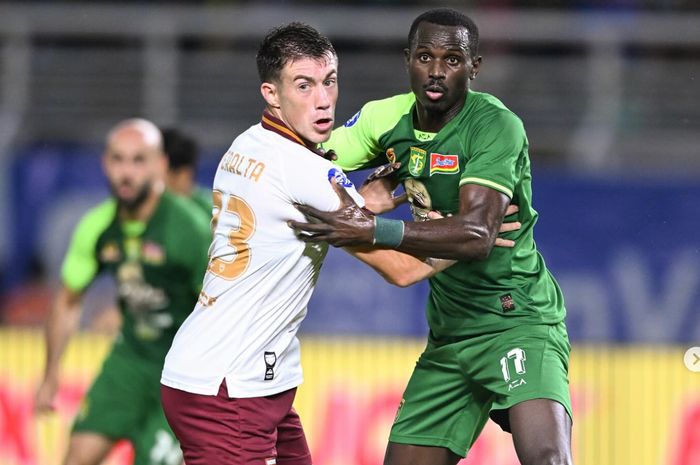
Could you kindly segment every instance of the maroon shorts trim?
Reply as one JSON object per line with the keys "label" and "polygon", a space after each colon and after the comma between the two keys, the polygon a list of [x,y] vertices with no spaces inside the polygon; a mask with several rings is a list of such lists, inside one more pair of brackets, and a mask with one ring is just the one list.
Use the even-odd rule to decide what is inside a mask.
{"label": "maroon shorts trim", "polygon": [[311,458],[304,432],[298,415],[292,406],[297,388],[266,397],[242,398],[229,398],[224,380],[216,396],[199,395],[161,385],[161,394],[164,411],[171,427],[180,442],[186,465],[311,465]]}

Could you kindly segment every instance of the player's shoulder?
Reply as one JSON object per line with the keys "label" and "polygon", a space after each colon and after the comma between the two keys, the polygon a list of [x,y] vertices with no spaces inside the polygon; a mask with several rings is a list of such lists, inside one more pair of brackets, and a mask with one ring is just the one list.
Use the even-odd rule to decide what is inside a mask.
{"label": "player's shoulder", "polygon": [[497,120],[504,123],[522,126],[522,120],[498,98],[491,94],[484,92],[469,91],[469,98],[474,99],[473,106],[475,110],[474,113],[490,121]]}
{"label": "player's shoulder", "polygon": [[98,236],[108,228],[116,220],[117,206],[117,201],[113,198],[108,198],[95,206],[91,207],[80,219],[75,229],[75,233],[81,235],[93,235]]}
{"label": "player's shoulder", "polygon": [[374,126],[390,126],[396,123],[401,117],[409,112],[415,103],[415,95],[412,92],[400,94],[385,98],[366,102],[359,111],[343,124],[344,127],[351,127],[361,120]]}
{"label": "player's shoulder", "polygon": [[415,94],[409,92],[407,93],[399,94],[382,99],[371,101],[365,104],[363,108],[371,109],[374,111],[387,111],[391,113],[398,113],[402,115],[410,111],[415,102]]}

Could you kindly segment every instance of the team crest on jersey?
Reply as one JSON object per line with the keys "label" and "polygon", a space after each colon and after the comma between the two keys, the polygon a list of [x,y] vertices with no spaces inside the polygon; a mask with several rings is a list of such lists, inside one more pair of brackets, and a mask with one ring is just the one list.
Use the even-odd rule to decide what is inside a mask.
{"label": "team crest on jersey", "polygon": [[434,174],[454,174],[459,172],[459,160],[457,155],[444,155],[437,153],[431,153],[430,158],[430,177]]}
{"label": "team crest on jersey", "polygon": [[408,165],[409,173],[413,176],[420,176],[423,170],[425,165],[427,152],[422,149],[414,147],[410,147],[410,151],[409,166]]}
{"label": "team crest on jersey", "polygon": [[345,122],[344,127],[350,127],[354,125],[358,120],[360,116],[361,112],[361,110],[355,114],[348,120]]}
{"label": "team crest on jersey", "polygon": [[394,148],[390,148],[386,150],[386,154],[387,160],[391,163],[395,163],[396,161],[396,156]]}
{"label": "team crest on jersey", "polygon": [[331,168],[328,172],[328,178],[329,182],[335,178],[336,183],[341,186],[347,188],[351,188],[355,186],[350,179],[346,175],[343,171],[336,168]]}
{"label": "team crest on jersey", "polygon": [[142,246],[141,252],[143,261],[148,264],[157,265],[164,263],[165,259],[165,251],[161,245],[151,241],[145,241]]}
{"label": "team crest on jersey", "polygon": [[118,262],[121,258],[121,253],[117,243],[113,242],[107,242],[100,251],[100,261],[108,263],[114,263]]}

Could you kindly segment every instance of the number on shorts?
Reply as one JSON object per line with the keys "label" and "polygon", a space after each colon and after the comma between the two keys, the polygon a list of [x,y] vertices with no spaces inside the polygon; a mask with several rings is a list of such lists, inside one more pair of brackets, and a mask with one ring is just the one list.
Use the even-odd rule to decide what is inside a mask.
{"label": "number on shorts", "polygon": [[508,359],[513,359],[514,368],[517,374],[523,374],[526,372],[525,365],[526,356],[524,350],[518,348],[514,348],[508,352],[505,356],[500,359],[500,362],[503,376],[505,381],[509,383],[511,376],[508,364]]}
{"label": "number on shorts", "polygon": [[[243,274],[249,265],[251,258],[251,251],[248,242],[255,232],[256,226],[256,220],[255,215],[248,203],[238,196],[230,195],[228,199],[225,211],[239,217],[239,226],[230,229],[228,233],[228,245],[234,249],[233,258],[229,259],[218,257],[211,260],[208,268],[211,273],[226,280],[234,280]],[[214,190],[213,195],[213,205],[212,230],[216,228],[222,208],[223,198],[222,192]]]}

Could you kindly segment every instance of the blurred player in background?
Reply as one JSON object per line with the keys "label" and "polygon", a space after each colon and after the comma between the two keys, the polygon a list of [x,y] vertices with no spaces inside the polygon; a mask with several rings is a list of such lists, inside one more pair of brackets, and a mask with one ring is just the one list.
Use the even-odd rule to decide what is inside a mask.
{"label": "blurred player in background", "polygon": [[167,187],[173,192],[191,199],[205,211],[207,217],[211,217],[212,205],[211,190],[198,185],[196,181],[197,164],[199,155],[198,144],[194,138],[175,128],[164,128],[162,132],[164,151],[169,161],[166,182]]}
{"label": "blurred player in background", "polygon": [[[303,218],[294,205],[299,202],[309,203],[323,210],[334,210],[341,204],[337,194],[365,203],[343,172],[321,156],[316,144],[326,141],[332,131],[337,94],[337,55],[330,42],[310,26],[294,23],[271,31],[262,42],[256,58],[266,107],[260,122],[238,136],[220,162],[214,181],[214,236],[209,267],[198,304],[178,332],[166,359],[161,380],[163,404],[168,420],[179,439],[188,465],[211,465],[262,464],[309,465],[311,461],[303,429],[292,404],[302,378],[299,341],[296,337],[328,247],[324,244],[304,244],[288,226],[287,220]],[[409,285],[453,264],[448,260],[423,260],[395,251],[364,248],[349,251],[395,284]]]}
{"label": "blurred player in background", "polygon": [[62,284],[48,319],[46,332],[47,356],[44,378],[36,395],[35,406],[38,412],[51,410],[59,387],[59,367],[61,358],[72,334],[79,328],[83,294],[98,273],[107,272],[115,276],[123,323],[112,349],[85,398],[75,420],[64,465],[96,465],[104,459],[118,439],[129,439],[135,448],[135,465],[175,465],[181,463],[182,457],[177,442],[167,424],[160,404],[159,381],[163,360],[177,329],[196,301],[207,264],[207,252],[210,236],[207,218],[190,201],[165,191],[163,176],[168,163],[163,154],[161,132],[150,122],[139,118],[119,122],[107,135],[103,166],[113,196],[85,214],[75,229],[62,269]]}
{"label": "blurred player in background", "polygon": [[[457,11],[439,8],[420,15],[412,24],[405,54],[412,92],[368,103],[323,145],[336,151],[337,163],[345,169],[357,169],[389,162],[402,163],[395,175],[405,188],[416,222],[371,217],[346,197],[339,212],[326,213],[309,206],[301,210],[317,222],[309,224],[294,223],[312,241],[326,241],[336,246],[367,246],[375,244],[413,254],[458,260],[456,265],[430,278],[431,290],[426,312],[430,329],[428,345],[417,364],[406,389],[390,435],[385,465],[456,464],[473,445],[489,416],[511,434],[522,465],[571,464],[571,408],[567,377],[570,347],[564,322],[565,310],[561,292],[532,241],[537,214],[531,205],[531,179],[527,140],[521,120],[492,95],[469,90],[469,81],[477,77],[482,59],[478,54],[478,30],[472,20]],[[524,227],[508,237],[515,240],[515,248],[492,248],[510,201],[519,206],[518,219]],[[449,218],[420,223],[429,210],[436,210]]]}

